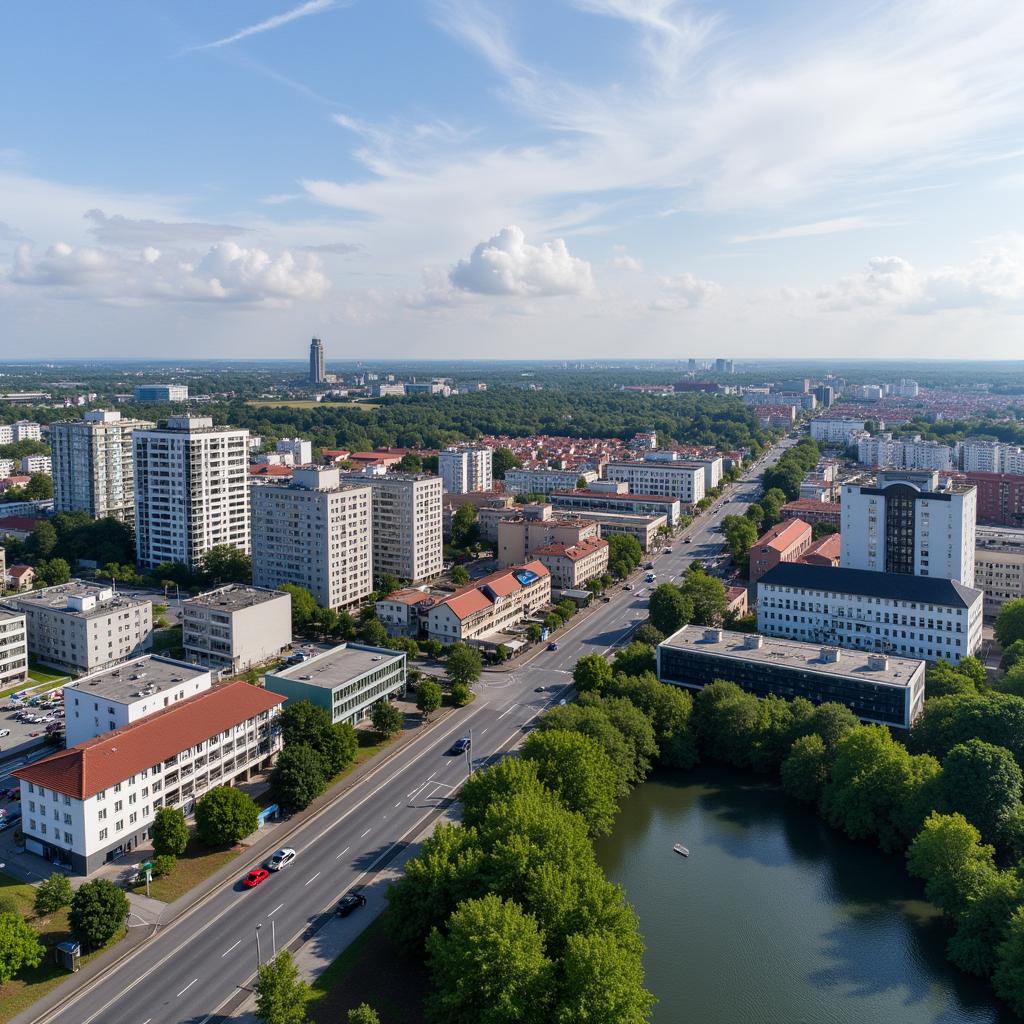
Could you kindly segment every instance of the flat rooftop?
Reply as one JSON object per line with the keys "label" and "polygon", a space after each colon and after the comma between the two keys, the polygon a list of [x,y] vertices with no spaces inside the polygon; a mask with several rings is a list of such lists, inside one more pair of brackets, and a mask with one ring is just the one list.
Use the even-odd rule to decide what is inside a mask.
{"label": "flat rooftop", "polygon": [[392,650],[354,645],[340,645],[305,661],[273,673],[268,673],[268,678],[275,677],[301,681],[306,684],[332,690],[373,669],[388,666],[403,658],[404,654]]}
{"label": "flat rooftop", "polygon": [[127,704],[150,698],[154,695],[173,688],[177,685],[209,674],[209,670],[172,659],[154,655],[144,655],[108,669],[85,676],[71,683],[65,684],[65,689],[71,689]]}
{"label": "flat rooftop", "polygon": [[1024,551],[1024,529],[1018,529],[1003,527],[995,527],[977,526],[976,531],[976,549],[1012,552],[1019,552]]}
{"label": "flat rooftop", "polygon": [[287,594],[281,591],[255,587],[243,584],[233,584],[195,596],[184,601],[182,606],[202,607],[224,611],[235,611],[259,605],[277,599],[288,598]]}
{"label": "flat rooftop", "polygon": [[[29,607],[60,612],[82,618],[88,618],[109,614],[112,610],[137,607],[143,604],[151,603],[150,599],[127,595],[99,586],[72,579],[69,583],[24,593],[10,595],[6,600],[22,608]],[[68,607],[69,598],[96,598],[94,607],[79,610]]]}
{"label": "flat rooftop", "polygon": [[[721,638],[717,641],[705,638],[712,634],[706,627],[688,625],[666,639],[659,647],[748,662],[772,664],[834,677],[893,686],[906,687],[923,664],[921,660],[901,658],[852,649],[831,647],[750,633],[726,630],[715,631]],[[754,638],[760,639],[760,647],[747,646]],[[881,664],[884,657],[885,668],[872,666]]]}

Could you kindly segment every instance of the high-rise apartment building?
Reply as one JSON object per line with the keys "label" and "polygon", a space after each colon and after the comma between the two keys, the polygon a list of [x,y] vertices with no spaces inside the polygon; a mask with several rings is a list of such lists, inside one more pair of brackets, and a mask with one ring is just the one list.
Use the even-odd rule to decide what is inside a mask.
{"label": "high-rise apartment building", "polygon": [[372,489],[368,484],[342,486],[337,468],[297,468],[290,483],[253,485],[252,495],[253,584],[272,589],[290,582],[308,589],[323,607],[338,609],[356,604],[372,593]]}
{"label": "high-rise apartment building", "polygon": [[228,545],[247,553],[250,549],[250,528],[247,430],[214,426],[211,417],[171,416],[163,427],[133,432],[137,559],[142,568],[152,568],[164,561],[198,568],[207,552],[214,546]]}
{"label": "high-rise apartment building", "polygon": [[276,442],[275,451],[280,454],[291,455],[292,459],[292,465],[299,466],[306,465],[312,462],[312,443],[308,440],[297,438],[282,438]]}
{"label": "high-rise apartment building", "polygon": [[491,491],[493,484],[492,461],[494,452],[491,448],[482,446],[448,447],[439,453],[439,471],[445,491],[452,494]]}
{"label": "high-rise apartment building", "polygon": [[25,420],[19,420],[12,424],[0,424],[0,445],[15,443],[24,440],[41,440],[41,427],[39,423]]}
{"label": "high-rise apartment building", "polygon": [[911,472],[879,472],[873,485],[843,485],[841,500],[841,566],[845,568],[951,579],[973,588],[975,577],[976,488],[969,485],[951,485],[938,489],[938,473],[925,471]]}
{"label": "high-rise apartment building", "polygon": [[134,468],[132,431],[153,429],[156,425],[149,421],[125,419],[116,411],[97,410],[85,413],[81,421],[55,422],[50,429],[55,510],[59,512],[83,511],[95,518],[111,517],[127,523],[134,522]]}
{"label": "high-rise apartment building", "polygon": [[439,576],[443,568],[443,485],[440,476],[389,473],[377,476],[354,477],[372,488],[372,527],[373,573],[378,580],[384,573],[390,573],[413,584]]}
{"label": "high-rise apartment building", "polygon": [[318,338],[313,338],[310,345],[309,356],[309,380],[311,384],[320,384],[326,381],[325,361],[325,351],[323,341]]}
{"label": "high-rise apartment building", "polygon": [[704,465],[686,461],[646,461],[642,462],[609,462],[604,469],[608,481],[628,484],[630,494],[643,495],[661,495],[676,498],[685,505],[692,505],[704,498],[706,473]]}

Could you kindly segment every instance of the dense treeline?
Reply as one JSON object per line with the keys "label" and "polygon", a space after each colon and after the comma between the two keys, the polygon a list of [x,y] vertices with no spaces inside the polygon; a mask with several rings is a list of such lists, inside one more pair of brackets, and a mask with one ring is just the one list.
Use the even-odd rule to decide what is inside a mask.
{"label": "dense treeline", "polygon": [[808,437],[802,437],[799,441],[784,453],[775,465],[767,467],[762,475],[763,487],[766,493],[778,488],[785,496],[787,501],[799,498],[801,481],[808,472],[816,466],[821,454],[817,443]]}

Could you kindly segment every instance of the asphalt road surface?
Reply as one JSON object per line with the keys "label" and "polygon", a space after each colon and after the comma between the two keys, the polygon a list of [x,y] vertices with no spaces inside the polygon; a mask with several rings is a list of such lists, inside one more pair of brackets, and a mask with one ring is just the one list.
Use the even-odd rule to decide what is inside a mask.
{"label": "asphalt road surface", "polygon": [[[236,881],[225,884],[194,911],[165,928],[118,967],[76,995],[70,1003],[39,1020],[64,1024],[212,1024],[252,981],[256,965],[256,932],[258,925],[264,960],[304,931],[345,892],[360,886],[436,818],[467,776],[467,757],[448,754],[453,741],[472,732],[472,762],[477,769],[519,745],[535,718],[550,705],[572,697],[572,667],[582,654],[608,652],[625,641],[645,616],[650,585],[640,584],[631,593],[617,589],[609,603],[599,603],[594,611],[559,639],[557,651],[542,650],[533,660],[507,673],[488,673],[476,687],[476,702],[398,752],[391,760],[314,819],[303,824],[280,842],[297,850],[295,862],[253,890],[244,890],[239,882],[255,862],[238,859]],[[713,529],[725,515],[739,513],[757,494],[761,464],[729,489],[728,497],[686,531],[691,543],[674,538],[672,551],[654,558],[659,583],[679,576],[694,557],[705,559],[721,548],[722,536]],[[777,445],[765,461],[775,462],[783,447]]]}

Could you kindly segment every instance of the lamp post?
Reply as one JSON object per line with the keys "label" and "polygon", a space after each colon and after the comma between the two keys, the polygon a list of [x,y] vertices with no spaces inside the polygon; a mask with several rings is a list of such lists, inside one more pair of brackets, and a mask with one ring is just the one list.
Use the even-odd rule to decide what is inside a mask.
{"label": "lamp post", "polygon": [[262,923],[256,925],[256,929],[257,959],[257,963],[258,969],[262,964],[261,950],[260,943],[260,931],[262,927]]}
{"label": "lamp post", "polygon": [[276,959],[276,922],[271,918],[272,932],[272,958]]}
{"label": "lamp post", "polygon": [[472,775],[473,771],[472,756],[472,730],[470,727],[469,734],[469,744],[466,749],[466,753],[468,774]]}

